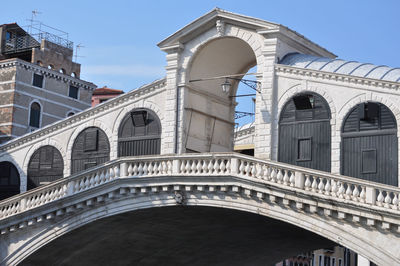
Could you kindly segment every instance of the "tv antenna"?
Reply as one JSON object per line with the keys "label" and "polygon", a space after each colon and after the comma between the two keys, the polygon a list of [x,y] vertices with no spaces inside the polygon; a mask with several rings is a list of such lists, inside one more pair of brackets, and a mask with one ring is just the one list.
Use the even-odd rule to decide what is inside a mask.
{"label": "tv antenna", "polygon": [[81,58],[85,56],[78,56],[78,52],[80,49],[86,47],[84,46],[80,43],[77,45],[76,44],[75,55],[75,62],[77,62],[77,59],[78,57]]}
{"label": "tv antenna", "polygon": [[27,21],[30,21],[31,23],[29,32],[31,35],[32,31],[34,25],[35,19],[38,14],[42,14],[43,13],[37,10],[32,10],[31,19]]}

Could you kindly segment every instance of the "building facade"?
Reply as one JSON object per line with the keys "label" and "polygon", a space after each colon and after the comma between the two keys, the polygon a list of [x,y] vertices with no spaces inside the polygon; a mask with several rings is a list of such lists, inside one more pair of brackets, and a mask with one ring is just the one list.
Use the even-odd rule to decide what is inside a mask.
{"label": "building facade", "polygon": [[90,107],[92,92],[96,85],[80,79],[80,64],[72,62],[73,51],[71,42],[65,41],[58,44],[47,40],[45,34],[37,36],[29,34],[14,23],[0,26],[0,87],[1,91],[0,106],[0,142],[5,142],[13,138],[24,135],[37,129],[53,123]]}

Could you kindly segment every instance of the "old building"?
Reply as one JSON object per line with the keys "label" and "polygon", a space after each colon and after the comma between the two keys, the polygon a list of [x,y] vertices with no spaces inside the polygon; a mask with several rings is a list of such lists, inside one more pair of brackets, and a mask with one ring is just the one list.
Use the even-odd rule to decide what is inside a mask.
{"label": "old building", "polygon": [[109,88],[105,86],[104,87],[95,89],[93,92],[92,97],[92,107],[93,107],[108,100],[118,96],[124,93],[122,90],[118,90]]}
{"label": "old building", "polygon": [[31,35],[15,23],[0,25],[0,132],[0,143],[28,133],[88,108],[91,106],[91,98],[95,85],[80,79],[80,64],[72,62],[73,50],[73,43],[68,40],[44,31],[40,31]]}

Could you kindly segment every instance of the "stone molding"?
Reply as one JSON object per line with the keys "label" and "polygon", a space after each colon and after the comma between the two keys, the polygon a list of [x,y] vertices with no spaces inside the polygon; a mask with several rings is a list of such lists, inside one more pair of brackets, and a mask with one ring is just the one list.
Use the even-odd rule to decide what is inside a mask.
{"label": "stone molding", "polygon": [[43,74],[44,76],[54,78],[62,81],[66,83],[80,87],[88,90],[92,90],[93,91],[96,87],[96,85],[90,82],[89,82],[60,73],[53,70],[42,67],[17,58],[13,58],[0,63],[0,69],[4,68],[13,67],[19,67],[31,70],[37,73]]}
{"label": "stone molding", "polygon": [[301,76],[309,78],[309,77],[337,82],[342,82],[346,84],[349,84],[361,86],[368,86],[373,90],[379,92],[376,88],[381,88],[390,90],[394,93],[398,94],[400,89],[400,82],[396,82],[386,81],[368,78],[353,76],[348,75],[322,71],[293,67],[284,65],[276,64],[275,67],[276,74],[279,75],[285,74],[290,75]]}

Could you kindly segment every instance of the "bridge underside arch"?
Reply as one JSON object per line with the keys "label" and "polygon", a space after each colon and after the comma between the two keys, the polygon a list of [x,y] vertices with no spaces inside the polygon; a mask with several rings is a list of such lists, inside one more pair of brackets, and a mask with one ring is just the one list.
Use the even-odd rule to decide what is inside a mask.
{"label": "bridge underside arch", "polygon": [[21,265],[98,265],[102,264],[127,265],[155,265],[159,264],[170,265],[213,265],[217,264],[232,265],[271,265],[283,259],[320,248],[334,247],[334,242],[296,226],[281,221],[251,213],[236,210],[208,207],[197,207],[177,206],[169,207],[143,209],[120,214],[93,222],[68,233],[44,246],[24,260]]}

